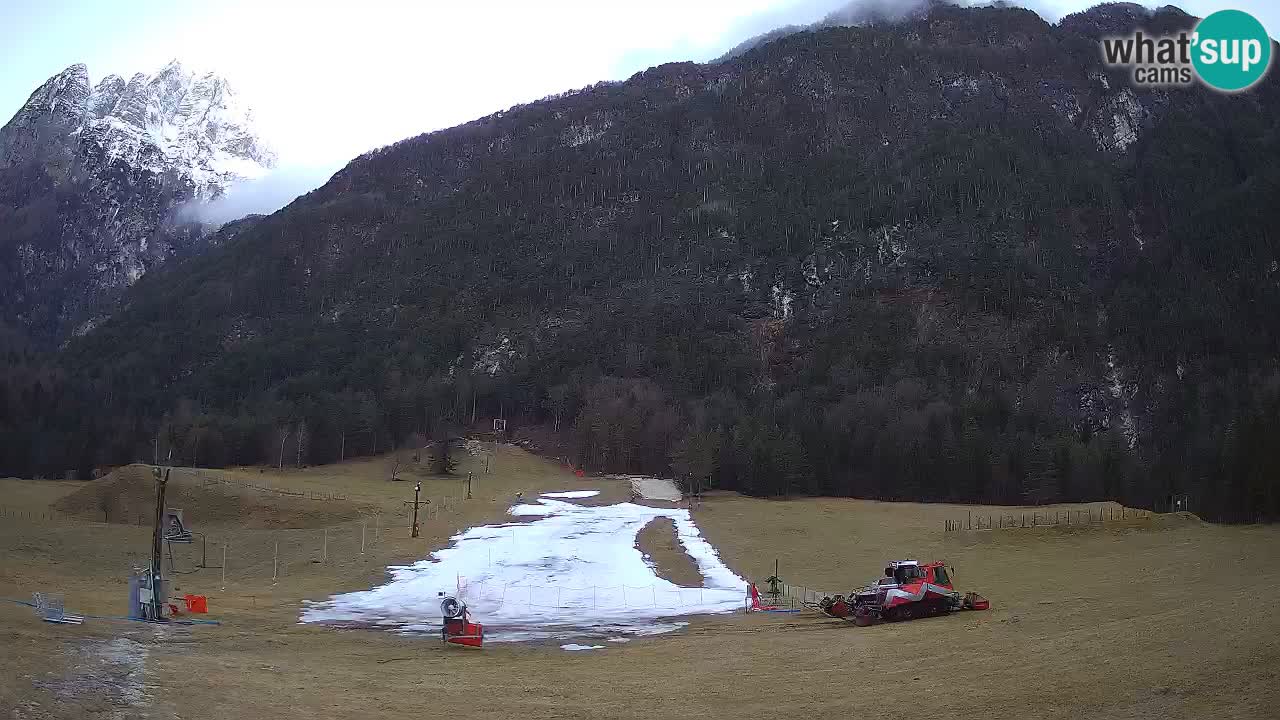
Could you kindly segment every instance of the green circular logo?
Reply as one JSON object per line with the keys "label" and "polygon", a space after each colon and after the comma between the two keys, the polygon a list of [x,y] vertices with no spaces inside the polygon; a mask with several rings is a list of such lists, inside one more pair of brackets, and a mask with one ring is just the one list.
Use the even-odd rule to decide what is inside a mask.
{"label": "green circular logo", "polygon": [[1267,71],[1271,58],[1271,40],[1262,24],[1250,14],[1237,10],[1223,10],[1210,14],[1197,25],[1193,39],[1192,62],[1200,78],[1207,84],[1216,89],[1229,92],[1244,90],[1259,81]]}

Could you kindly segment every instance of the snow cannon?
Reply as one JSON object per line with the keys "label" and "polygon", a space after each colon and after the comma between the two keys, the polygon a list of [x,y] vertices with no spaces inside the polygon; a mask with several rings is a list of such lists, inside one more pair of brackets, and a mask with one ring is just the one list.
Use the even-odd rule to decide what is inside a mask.
{"label": "snow cannon", "polygon": [[460,599],[442,594],[441,609],[443,620],[442,634],[442,642],[472,647],[481,647],[483,643],[483,624],[470,622],[467,606]]}

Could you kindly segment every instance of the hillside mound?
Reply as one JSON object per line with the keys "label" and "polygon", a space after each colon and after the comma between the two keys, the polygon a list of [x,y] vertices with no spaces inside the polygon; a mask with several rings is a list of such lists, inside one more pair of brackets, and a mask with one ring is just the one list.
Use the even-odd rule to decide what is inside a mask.
{"label": "hillside mound", "polygon": [[[192,528],[227,526],[250,528],[296,528],[325,527],[359,518],[360,507],[353,503],[336,500],[316,500],[237,487],[223,483],[205,482],[174,475],[166,490],[166,507],[183,509],[184,521]],[[61,512],[88,520],[121,524],[147,524],[154,514],[155,484],[151,466],[129,465],[118,469],[55,502],[52,507]]]}

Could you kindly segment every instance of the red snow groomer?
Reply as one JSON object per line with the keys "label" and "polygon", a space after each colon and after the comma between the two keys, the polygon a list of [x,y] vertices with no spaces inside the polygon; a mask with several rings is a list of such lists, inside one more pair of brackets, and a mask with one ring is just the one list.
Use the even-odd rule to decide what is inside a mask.
{"label": "red snow groomer", "polygon": [[824,597],[818,604],[819,609],[829,616],[852,621],[858,626],[936,616],[959,610],[989,610],[989,601],[972,591],[963,595],[955,590],[944,562],[922,564],[913,560],[889,562],[881,579],[846,596]]}
{"label": "red snow groomer", "polygon": [[473,647],[482,647],[484,634],[482,624],[471,622],[465,603],[451,596],[444,596],[440,606],[443,617],[443,624],[441,635],[443,642]]}

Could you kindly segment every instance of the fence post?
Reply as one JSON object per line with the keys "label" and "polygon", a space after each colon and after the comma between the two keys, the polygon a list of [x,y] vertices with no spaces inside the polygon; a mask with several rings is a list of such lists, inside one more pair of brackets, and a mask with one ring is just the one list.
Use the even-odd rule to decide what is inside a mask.
{"label": "fence post", "polygon": [[323,531],[322,561],[323,562],[327,562],[327,534],[328,536],[327,527]]}
{"label": "fence post", "polygon": [[362,521],[361,547],[361,554],[364,554],[365,550],[365,538],[367,523],[367,521]]}
{"label": "fence post", "polygon": [[274,544],[273,565],[273,575],[272,579],[273,585],[276,584],[278,575],[278,541]]}
{"label": "fence post", "polygon": [[222,590],[225,591],[226,587],[227,550],[227,544],[224,540],[222,551],[221,575],[222,577]]}

